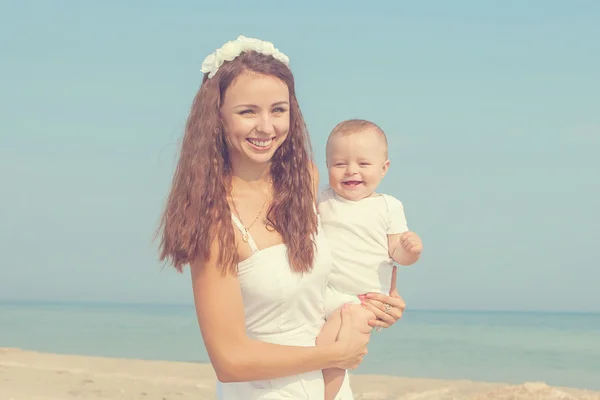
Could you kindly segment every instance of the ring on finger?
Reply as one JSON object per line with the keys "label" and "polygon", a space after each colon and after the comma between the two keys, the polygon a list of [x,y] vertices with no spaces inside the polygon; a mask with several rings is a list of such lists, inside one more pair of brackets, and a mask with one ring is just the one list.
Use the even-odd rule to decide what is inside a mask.
{"label": "ring on finger", "polygon": [[391,307],[389,304],[385,303],[384,304],[384,312],[388,314],[389,314],[389,311]]}

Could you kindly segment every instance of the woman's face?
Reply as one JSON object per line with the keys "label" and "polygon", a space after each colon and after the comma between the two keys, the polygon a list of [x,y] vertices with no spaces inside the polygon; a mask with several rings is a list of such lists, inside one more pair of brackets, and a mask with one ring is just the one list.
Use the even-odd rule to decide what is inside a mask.
{"label": "woman's face", "polygon": [[288,136],[290,120],[289,90],[286,83],[275,77],[246,71],[239,75],[226,90],[220,112],[222,123],[232,162],[235,162],[236,158],[240,161],[250,161],[258,164],[270,162],[275,152]]}

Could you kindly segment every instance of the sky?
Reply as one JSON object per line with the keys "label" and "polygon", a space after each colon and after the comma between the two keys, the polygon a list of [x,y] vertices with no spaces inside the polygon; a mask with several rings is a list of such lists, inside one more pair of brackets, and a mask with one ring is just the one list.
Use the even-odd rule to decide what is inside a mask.
{"label": "sky", "polygon": [[326,180],[324,156],[326,137],[336,123],[347,118],[367,118],[379,124],[389,136],[391,168],[379,189],[402,200],[410,227],[424,239],[424,253],[418,264],[400,269],[398,284],[409,308],[428,309],[552,311],[600,311],[600,212],[600,95],[600,1],[380,1],[368,7],[365,1],[297,2],[218,2],[138,0],[19,1],[0,1],[0,300],[125,302],[192,304],[189,270],[180,275],[160,262],[154,235],[169,188],[186,117],[202,78],[200,67],[204,57],[239,34],[268,40],[290,57],[302,110],[307,122],[322,180]]}

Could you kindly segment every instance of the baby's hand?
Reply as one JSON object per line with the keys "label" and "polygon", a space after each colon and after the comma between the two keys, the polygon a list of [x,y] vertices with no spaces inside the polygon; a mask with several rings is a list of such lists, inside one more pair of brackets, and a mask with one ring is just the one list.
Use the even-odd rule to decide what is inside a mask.
{"label": "baby's hand", "polygon": [[400,244],[407,252],[419,254],[422,252],[423,246],[422,242],[419,236],[415,233],[411,231],[407,231],[400,236]]}

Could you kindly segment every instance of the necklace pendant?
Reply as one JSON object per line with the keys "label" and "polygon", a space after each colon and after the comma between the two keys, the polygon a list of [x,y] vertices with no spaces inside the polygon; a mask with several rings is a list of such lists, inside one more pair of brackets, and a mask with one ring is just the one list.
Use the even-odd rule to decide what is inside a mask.
{"label": "necklace pendant", "polygon": [[248,242],[249,238],[249,234],[247,229],[245,229],[242,236],[242,240],[246,243]]}

